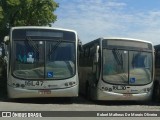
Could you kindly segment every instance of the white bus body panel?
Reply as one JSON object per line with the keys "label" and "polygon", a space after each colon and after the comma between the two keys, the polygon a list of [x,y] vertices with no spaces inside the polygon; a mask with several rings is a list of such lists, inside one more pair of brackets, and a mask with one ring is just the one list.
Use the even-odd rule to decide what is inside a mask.
{"label": "white bus body panel", "polygon": [[[49,81],[45,80],[43,81],[45,82],[43,86],[36,86],[38,87],[31,86],[27,86],[23,88],[19,87],[16,87],[12,85],[13,83],[16,84],[25,84],[25,81],[27,80],[20,80],[16,79],[13,77],[12,76],[10,80],[8,80],[7,88],[8,90],[8,97],[11,98],[25,98],[42,97],[77,97],[78,95],[78,91],[79,85],[77,75],[76,75],[73,77],[68,79],[62,80],[53,80]],[[76,84],[72,86],[68,87],[65,86],[65,83],[72,82],[70,81],[75,81],[76,78]],[[41,92],[39,92],[44,90],[45,91],[49,90],[51,92],[48,94],[44,94]]]}
{"label": "white bus body panel", "polygon": [[145,93],[135,94],[131,94],[127,95],[126,93],[126,97],[124,94],[111,92],[103,91],[97,88],[97,94],[96,92],[97,96],[94,96],[96,97],[92,99],[99,100],[116,100],[114,101],[121,100],[119,101],[123,100],[130,101],[128,100],[135,101],[150,101],[151,99],[152,92]]}
{"label": "white bus body panel", "polygon": [[59,89],[51,90],[51,93],[49,94],[41,94],[40,95],[39,90],[34,90],[24,89],[18,88],[14,88],[8,85],[8,97],[11,98],[29,98],[44,97],[77,97],[78,95],[77,91],[78,87],[78,85],[68,88],[63,89]]}
{"label": "white bus body panel", "polygon": [[[123,100],[130,101],[128,100],[139,101],[150,101],[152,97],[153,87],[153,82],[149,84],[141,86],[124,86],[127,88],[124,90],[113,90],[113,86],[123,86],[121,85],[114,85],[108,84],[104,82],[101,80],[99,80],[99,82],[96,88],[91,89],[91,98],[94,100],[115,100],[115,101],[119,100]],[[108,91],[100,89],[103,87],[108,87]],[[148,91],[147,92],[143,90],[145,90],[148,89]],[[134,93],[135,90],[138,93]],[[111,90],[111,91],[109,90],[110,88]],[[131,93],[132,91],[133,91],[133,93]]]}

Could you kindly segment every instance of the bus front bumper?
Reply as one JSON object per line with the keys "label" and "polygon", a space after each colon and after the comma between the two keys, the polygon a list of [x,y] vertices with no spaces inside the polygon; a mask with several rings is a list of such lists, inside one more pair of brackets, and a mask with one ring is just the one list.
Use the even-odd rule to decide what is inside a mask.
{"label": "bus front bumper", "polygon": [[45,97],[77,97],[78,95],[78,85],[75,85],[75,86],[68,88],[63,89],[59,89],[43,90],[33,90],[18,88],[14,88],[10,86],[7,86],[8,92],[8,97],[11,98],[30,98]]}
{"label": "bus front bumper", "polygon": [[99,89],[97,89],[97,93],[96,94],[93,98],[95,100],[107,100],[122,101],[150,101],[152,96],[152,91],[151,91],[147,93],[130,94],[115,93],[113,92],[103,91]]}

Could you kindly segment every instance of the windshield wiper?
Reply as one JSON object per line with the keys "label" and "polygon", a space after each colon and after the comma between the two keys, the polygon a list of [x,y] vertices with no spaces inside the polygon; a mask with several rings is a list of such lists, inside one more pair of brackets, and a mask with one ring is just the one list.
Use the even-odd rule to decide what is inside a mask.
{"label": "windshield wiper", "polygon": [[118,64],[119,65],[123,66],[123,63],[122,54],[120,54],[119,50],[115,49],[112,50],[112,51],[115,59]]}
{"label": "windshield wiper", "polygon": [[27,38],[29,45],[33,47],[35,51],[39,53],[38,47],[36,45],[30,37],[27,37]]}
{"label": "windshield wiper", "polygon": [[48,55],[49,56],[54,53],[54,52],[58,47],[61,43],[62,41],[62,39],[59,39],[58,41],[49,52]]}

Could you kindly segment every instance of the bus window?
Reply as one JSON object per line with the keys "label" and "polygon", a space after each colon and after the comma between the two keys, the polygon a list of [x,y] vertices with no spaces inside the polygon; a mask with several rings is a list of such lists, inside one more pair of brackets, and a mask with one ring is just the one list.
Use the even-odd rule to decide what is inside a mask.
{"label": "bus window", "polygon": [[139,68],[140,67],[145,67],[144,60],[145,62],[146,56],[141,54],[141,52],[138,52],[138,54],[137,52],[135,56],[133,53],[132,63],[133,69],[135,67]]}
{"label": "bus window", "polygon": [[112,50],[104,49],[103,52],[103,78],[106,82],[118,84],[124,84],[128,83],[128,77],[127,73],[128,75],[127,65],[126,67],[128,61],[127,61],[128,59],[128,55],[126,51],[122,50],[116,50],[118,52],[115,52],[115,50]]}
{"label": "bus window", "polygon": [[138,84],[136,85],[142,84],[146,84],[150,83],[152,79],[151,80],[152,74],[152,54],[147,52],[146,52],[130,51],[129,57],[130,61],[130,66],[129,64],[130,70],[130,76],[129,83],[132,84]]}
{"label": "bus window", "polygon": [[[47,42],[47,46],[50,46],[48,47],[47,48],[47,53],[50,53],[47,55],[46,68],[46,78],[51,79],[55,78],[59,79],[66,78],[73,76],[75,73],[75,55],[74,57],[75,52],[74,43],[60,43],[55,49],[55,42]],[[51,77],[47,76],[47,73],[50,72],[54,75]]]}
{"label": "bus window", "polygon": [[32,45],[27,42],[29,41],[15,41],[14,44],[15,60],[13,71],[13,73],[16,77],[23,78],[33,78],[31,79],[38,78],[44,78],[44,66],[43,68],[44,60],[44,54],[43,50],[42,50],[44,46],[38,43],[40,42],[36,41],[32,41],[33,43]]}

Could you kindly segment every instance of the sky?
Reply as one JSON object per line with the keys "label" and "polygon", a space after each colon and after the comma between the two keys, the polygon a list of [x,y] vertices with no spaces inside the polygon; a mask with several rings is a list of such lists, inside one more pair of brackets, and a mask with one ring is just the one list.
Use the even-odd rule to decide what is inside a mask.
{"label": "sky", "polygon": [[155,45],[160,44],[160,0],[55,0],[59,5],[59,6],[55,12],[57,16],[57,21],[51,25],[54,27],[70,29],[77,31],[79,37],[83,44],[84,44],[91,41],[101,37],[119,37],[132,38],[144,40],[152,42]]}

